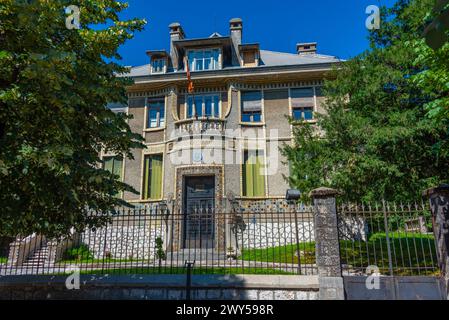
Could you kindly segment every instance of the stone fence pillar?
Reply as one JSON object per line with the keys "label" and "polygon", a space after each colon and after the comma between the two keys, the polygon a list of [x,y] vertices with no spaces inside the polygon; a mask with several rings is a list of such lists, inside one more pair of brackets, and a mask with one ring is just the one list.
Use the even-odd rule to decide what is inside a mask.
{"label": "stone fence pillar", "polygon": [[449,185],[445,184],[434,188],[429,189],[424,192],[423,196],[429,198],[431,211],[433,219],[433,226],[436,245],[437,249],[439,266],[445,280],[446,296],[449,300]]}
{"label": "stone fence pillar", "polygon": [[335,190],[327,188],[319,188],[311,191],[310,195],[313,200],[314,224],[316,247],[316,262],[318,270],[319,280],[319,294],[320,300],[345,300],[344,287],[341,269],[339,245],[336,204],[335,196],[339,193]]}

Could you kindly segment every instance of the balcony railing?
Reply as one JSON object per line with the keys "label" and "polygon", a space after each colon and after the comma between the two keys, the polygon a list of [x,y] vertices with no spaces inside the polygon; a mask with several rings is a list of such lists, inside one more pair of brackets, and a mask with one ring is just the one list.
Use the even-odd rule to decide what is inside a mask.
{"label": "balcony railing", "polygon": [[212,133],[223,133],[225,129],[225,125],[226,121],[222,119],[212,118],[208,118],[204,117],[202,118],[193,118],[179,121],[175,123],[176,131],[178,135],[189,134],[201,134],[209,132]]}

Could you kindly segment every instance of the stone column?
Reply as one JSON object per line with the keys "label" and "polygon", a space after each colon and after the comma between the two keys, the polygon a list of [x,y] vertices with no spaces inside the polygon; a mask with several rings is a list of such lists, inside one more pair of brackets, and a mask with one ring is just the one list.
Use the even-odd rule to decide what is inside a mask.
{"label": "stone column", "polygon": [[444,184],[437,187],[426,190],[423,194],[423,196],[429,198],[431,211],[433,218],[433,227],[438,256],[439,266],[445,280],[446,297],[449,299],[449,184]]}
{"label": "stone column", "polygon": [[319,294],[320,300],[345,300],[344,289],[340,260],[337,220],[336,203],[335,197],[338,192],[335,190],[327,188],[319,188],[311,191],[310,195],[313,200],[314,224],[316,248],[316,262],[318,270],[319,280]]}

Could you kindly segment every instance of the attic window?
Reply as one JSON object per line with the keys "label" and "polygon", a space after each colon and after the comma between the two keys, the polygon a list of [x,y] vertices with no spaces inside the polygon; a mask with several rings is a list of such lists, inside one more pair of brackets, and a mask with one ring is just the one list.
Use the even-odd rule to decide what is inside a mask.
{"label": "attic window", "polygon": [[258,66],[258,58],[259,60],[258,51],[256,50],[245,50],[241,52],[241,56],[242,64],[244,67],[254,67]]}
{"label": "attic window", "polygon": [[157,59],[152,59],[151,64],[151,73],[154,74],[161,73],[165,73],[165,69],[166,59],[164,58],[155,58]]}
{"label": "attic window", "polygon": [[188,55],[188,59],[190,66],[190,71],[214,70],[220,69],[220,49],[201,49],[199,50],[189,50],[187,54]]}

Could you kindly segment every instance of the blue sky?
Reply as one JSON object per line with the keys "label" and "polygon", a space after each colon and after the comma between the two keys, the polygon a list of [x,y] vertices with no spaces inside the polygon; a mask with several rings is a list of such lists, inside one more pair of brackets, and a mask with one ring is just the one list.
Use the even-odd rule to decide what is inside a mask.
{"label": "blue sky", "polygon": [[134,39],[127,42],[119,51],[123,58],[121,65],[134,66],[148,63],[148,58],[145,53],[146,50],[163,49],[169,49],[169,34],[168,25],[172,22],[180,22],[188,38],[206,37],[216,31],[224,35],[229,35],[229,19],[236,17],[242,18],[244,26],[243,35],[243,41],[248,43],[259,42],[261,49],[294,53],[296,43],[318,41],[318,53],[333,55],[340,58],[347,59],[356,55],[368,48],[367,35],[368,31],[365,27],[365,21],[368,16],[364,11],[368,5],[385,5],[390,7],[394,4],[394,0],[294,0],[284,1],[279,0],[261,1],[234,0],[216,1],[196,0],[172,1],[128,0],[129,8],[120,16],[124,19],[136,17],[145,18],[148,22],[144,31],[136,34]]}

